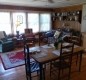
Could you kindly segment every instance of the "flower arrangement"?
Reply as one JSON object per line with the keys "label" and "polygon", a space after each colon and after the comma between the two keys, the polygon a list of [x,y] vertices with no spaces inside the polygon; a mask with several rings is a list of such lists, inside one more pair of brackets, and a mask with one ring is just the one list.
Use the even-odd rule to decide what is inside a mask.
{"label": "flower arrangement", "polygon": [[54,44],[56,50],[57,48],[58,50],[59,42],[60,44],[62,42],[62,38],[58,38],[57,42],[56,40]]}
{"label": "flower arrangement", "polygon": [[63,42],[62,41],[61,31],[60,33],[60,31],[56,31],[54,35],[55,41],[54,45],[57,50],[59,43]]}
{"label": "flower arrangement", "polygon": [[22,24],[23,24],[23,16],[22,15],[18,15],[17,17],[16,24],[16,30],[17,32],[17,28]]}

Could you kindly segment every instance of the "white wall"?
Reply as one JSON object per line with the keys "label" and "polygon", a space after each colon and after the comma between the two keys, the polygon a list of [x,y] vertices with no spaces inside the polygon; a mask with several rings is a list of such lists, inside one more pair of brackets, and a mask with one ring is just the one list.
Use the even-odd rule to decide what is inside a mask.
{"label": "white wall", "polygon": [[81,32],[86,32],[86,4],[83,5],[82,14],[82,23],[81,28]]}

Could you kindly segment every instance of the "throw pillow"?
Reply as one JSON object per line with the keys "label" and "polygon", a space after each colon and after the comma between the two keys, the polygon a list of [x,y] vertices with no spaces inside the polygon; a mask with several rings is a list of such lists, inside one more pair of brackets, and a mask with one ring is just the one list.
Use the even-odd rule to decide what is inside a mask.
{"label": "throw pillow", "polygon": [[54,33],[54,37],[57,39],[60,35],[61,32],[57,31]]}

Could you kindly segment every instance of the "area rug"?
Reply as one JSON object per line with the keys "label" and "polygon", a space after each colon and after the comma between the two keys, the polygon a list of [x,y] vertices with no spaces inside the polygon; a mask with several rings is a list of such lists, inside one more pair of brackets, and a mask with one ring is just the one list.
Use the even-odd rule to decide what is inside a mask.
{"label": "area rug", "polygon": [[24,65],[25,61],[24,63],[24,54],[23,50],[16,50],[18,51],[14,51],[5,53],[0,53],[0,57],[5,70],[17,67],[23,65]]}

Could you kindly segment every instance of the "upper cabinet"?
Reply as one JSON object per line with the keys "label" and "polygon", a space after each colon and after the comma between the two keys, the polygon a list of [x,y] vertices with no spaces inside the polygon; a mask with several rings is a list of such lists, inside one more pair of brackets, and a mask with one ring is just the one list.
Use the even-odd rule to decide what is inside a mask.
{"label": "upper cabinet", "polygon": [[76,11],[72,11],[68,12],[56,12],[52,13],[52,19],[53,21],[57,20],[62,21],[79,21],[77,22],[81,23],[82,11],[80,10]]}

